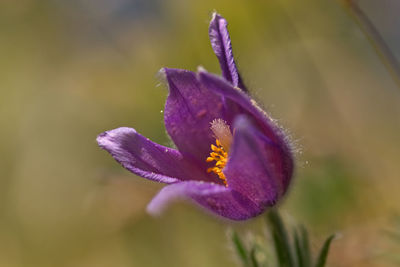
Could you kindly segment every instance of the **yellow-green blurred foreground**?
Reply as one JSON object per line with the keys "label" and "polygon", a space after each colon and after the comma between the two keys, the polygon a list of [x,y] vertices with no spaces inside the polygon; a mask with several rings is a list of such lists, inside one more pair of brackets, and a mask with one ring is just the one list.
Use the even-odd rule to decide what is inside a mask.
{"label": "yellow-green blurred foreground", "polygon": [[[163,66],[195,70],[200,64],[210,71],[219,73],[219,67],[208,40],[208,23],[212,11],[216,10],[228,20],[235,55],[244,80],[254,95],[281,124],[290,131],[298,149],[296,177],[289,193],[281,205],[281,212],[290,224],[301,223],[309,228],[315,249],[329,233],[340,232],[340,238],[334,241],[327,266],[391,266],[392,256],[400,253],[400,244],[393,243],[386,230],[393,226],[393,218],[400,214],[400,92],[366,38],[338,0],[216,0],[191,1],[179,0],[35,0],[2,0],[0,8],[0,266],[11,267],[154,267],[202,267],[237,266],[227,242],[227,228],[234,227],[243,232],[261,232],[264,222],[263,217],[244,223],[229,223],[209,216],[193,206],[183,203],[175,204],[160,218],[149,217],[144,210],[148,202],[162,186],[132,175],[113,160],[111,156],[96,145],[96,134],[121,126],[130,126],[158,143],[169,145],[164,127],[162,111],[167,91],[157,78],[157,71]],[[400,7],[395,0],[378,1],[364,0],[359,3],[374,20],[395,53],[400,54],[398,11]]]}

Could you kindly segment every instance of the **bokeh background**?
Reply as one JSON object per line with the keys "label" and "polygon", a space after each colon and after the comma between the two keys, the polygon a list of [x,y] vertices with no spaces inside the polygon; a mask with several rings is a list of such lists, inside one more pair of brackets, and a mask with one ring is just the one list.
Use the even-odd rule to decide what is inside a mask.
{"label": "bokeh background", "polygon": [[[394,259],[400,252],[400,243],[396,244],[387,233],[400,212],[400,140],[400,91],[366,38],[339,0],[249,0],[208,0],[198,1],[176,0],[18,0],[2,0],[0,6],[0,266],[14,267],[25,266],[107,267],[144,266],[198,267],[235,266],[227,236],[227,228],[235,228],[244,233],[260,231],[264,225],[263,216],[245,223],[231,223],[217,219],[188,204],[176,203],[160,218],[153,218],[145,213],[146,204],[162,186],[135,176],[122,168],[104,151],[97,147],[95,139],[100,132],[121,126],[130,126],[158,143],[168,145],[162,113],[167,90],[157,77],[158,70],[164,66],[195,70],[200,65],[213,72],[219,73],[219,66],[208,41],[208,24],[212,11],[216,10],[228,19],[235,55],[244,80],[257,100],[290,132],[298,150],[296,175],[291,190],[279,208],[289,223],[307,225],[312,237],[312,247],[317,248],[328,234],[339,233],[329,256],[329,266],[395,266]],[[370,17],[391,48],[395,56],[400,57],[399,2],[395,0],[360,0],[359,4]]]}

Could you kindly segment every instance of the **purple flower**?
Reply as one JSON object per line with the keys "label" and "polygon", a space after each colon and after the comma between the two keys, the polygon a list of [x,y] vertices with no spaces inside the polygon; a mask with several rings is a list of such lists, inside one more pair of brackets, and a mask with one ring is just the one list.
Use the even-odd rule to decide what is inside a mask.
{"label": "purple flower", "polygon": [[222,71],[222,78],[200,69],[197,73],[185,70],[165,68],[161,70],[165,77],[169,88],[169,94],[166,102],[164,114],[166,130],[178,149],[169,148],[155,143],[144,137],[131,128],[122,127],[101,134],[97,137],[98,145],[107,151],[124,167],[135,174],[151,180],[168,184],[153,199],[147,209],[152,215],[162,211],[166,204],[177,198],[186,198],[221,216],[234,220],[244,220],[261,214],[266,208],[274,205],[286,192],[293,173],[293,155],[286,135],[274,122],[255,102],[248,94],[236,67],[232,53],[230,37],[228,33],[226,20],[215,12],[210,24],[209,33],[212,47],[218,58]]}

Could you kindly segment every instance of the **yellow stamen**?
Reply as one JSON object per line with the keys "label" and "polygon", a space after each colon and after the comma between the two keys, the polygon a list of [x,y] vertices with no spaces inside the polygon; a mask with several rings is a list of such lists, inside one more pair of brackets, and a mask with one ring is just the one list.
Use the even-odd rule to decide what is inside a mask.
{"label": "yellow stamen", "polygon": [[213,143],[211,146],[211,150],[215,152],[210,152],[210,156],[205,161],[210,162],[215,161],[215,167],[208,168],[207,171],[208,173],[212,172],[218,175],[218,177],[222,180],[226,187],[227,185],[228,187],[227,183],[226,178],[222,170],[225,166],[227,162],[227,158],[228,154],[224,149],[218,139],[216,139],[216,147]]}
{"label": "yellow stamen", "polygon": [[214,161],[214,158],[212,157],[208,157],[206,160],[206,162],[210,162]]}
{"label": "yellow stamen", "polygon": [[222,146],[219,140],[217,138],[216,140],[216,145],[218,146]]}
{"label": "yellow stamen", "polygon": [[216,119],[211,122],[211,126],[210,128],[214,134],[216,140],[215,145],[211,143],[211,149],[210,156],[206,158],[206,162],[211,162],[215,161],[214,167],[208,168],[207,171],[209,173],[213,172],[221,179],[226,186],[228,186],[225,175],[222,171],[227,163],[228,156],[228,152],[233,138],[229,127],[225,121],[221,119]]}

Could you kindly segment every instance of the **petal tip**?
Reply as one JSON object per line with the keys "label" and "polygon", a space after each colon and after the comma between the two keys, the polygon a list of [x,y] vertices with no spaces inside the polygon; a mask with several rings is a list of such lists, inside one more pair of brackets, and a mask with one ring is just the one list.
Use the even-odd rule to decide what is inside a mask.
{"label": "petal tip", "polygon": [[204,67],[200,65],[201,66],[198,66],[196,75],[199,82],[200,81],[201,81],[205,79],[205,75],[206,76],[210,74]]}
{"label": "petal tip", "polygon": [[157,72],[156,77],[161,83],[167,83],[168,80],[167,79],[168,71],[171,69],[164,67],[163,67]]}
{"label": "petal tip", "polygon": [[133,128],[125,127],[120,127],[115,129],[106,131],[99,134],[96,139],[97,142],[100,147],[106,149],[108,145],[109,145],[112,143],[112,139],[121,134],[128,135],[133,135],[137,133]]}
{"label": "petal tip", "polygon": [[106,135],[107,137],[107,131],[100,133],[97,137],[96,139],[99,143]]}
{"label": "petal tip", "polygon": [[146,212],[151,216],[154,217],[160,217],[165,209],[165,207],[161,207],[159,206],[154,204],[152,200],[147,206],[146,208]]}
{"label": "petal tip", "polygon": [[210,24],[211,25],[215,23],[219,20],[224,20],[225,22],[225,19],[215,10],[212,12]]}
{"label": "petal tip", "polygon": [[158,217],[161,216],[171,203],[177,201],[177,199],[185,197],[180,193],[183,193],[179,190],[175,192],[174,188],[178,187],[179,188],[179,182],[177,187],[176,185],[178,184],[167,186],[161,189],[157,195],[153,197],[153,198],[147,206],[146,208],[146,212],[150,215],[154,217]]}
{"label": "petal tip", "polygon": [[200,64],[197,68],[197,72],[198,74],[207,73],[207,70],[201,65]]}
{"label": "petal tip", "polygon": [[157,76],[158,75],[162,77],[165,76],[166,72],[166,68],[164,67],[163,67],[157,72]]}
{"label": "petal tip", "polygon": [[97,144],[102,148],[104,148],[106,144],[108,136],[108,132],[110,131],[106,131],[101,133],[96,137]]}

